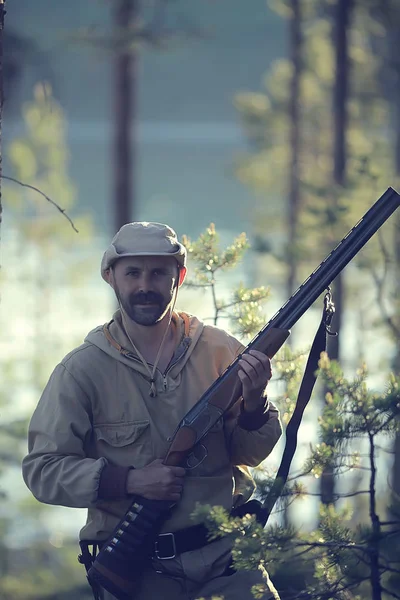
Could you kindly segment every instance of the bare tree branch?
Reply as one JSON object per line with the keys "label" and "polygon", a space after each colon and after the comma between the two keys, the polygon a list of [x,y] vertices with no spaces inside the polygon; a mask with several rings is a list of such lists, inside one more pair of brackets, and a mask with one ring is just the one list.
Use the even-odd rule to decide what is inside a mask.
{"label": "bare tree branch", "polygon": [[376,286],[378,304],[380,308],[383,318],[397,339],[400,335],[400,329],[388,312],[384,302],[384,290],[388,272],[388,266],[390,262],[390,256],[384,242],[382,232],[378,232],[378,238],[382,254],[384,258],[384,271],[381,277],[376,270],[372,267],[369,269]]}
{"label": "bare tree branch", "polygon": [[38,188],[32,185],[24,183],[15,178],[8,176],[2,175],[1,178],[14,182],[23,187],[34,190],[41,195],[57,209],[70,223],[75,232],[79,233],[73,222],[64,209],[62,208],[48,196]]}
{"label": "bare tree branch", "polygon": [[383,586],[381,586],[383,592],[387,593],[390,596],[395,599],[400,600],[400,595],[396,594],[395,592],[391,591]]}

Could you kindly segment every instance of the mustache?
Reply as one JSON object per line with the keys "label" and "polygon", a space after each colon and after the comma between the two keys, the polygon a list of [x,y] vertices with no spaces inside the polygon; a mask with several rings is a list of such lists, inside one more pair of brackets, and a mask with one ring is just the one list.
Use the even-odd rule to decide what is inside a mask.
{"label": "mustache", "polygon": [[140,304],[153,303],[158,304],[162,304],[163,299],[161,295],[154,292],[150,291],[146,293],[145,292],[141,292],[134,294],[129,297],[129,301],[131,305]]}

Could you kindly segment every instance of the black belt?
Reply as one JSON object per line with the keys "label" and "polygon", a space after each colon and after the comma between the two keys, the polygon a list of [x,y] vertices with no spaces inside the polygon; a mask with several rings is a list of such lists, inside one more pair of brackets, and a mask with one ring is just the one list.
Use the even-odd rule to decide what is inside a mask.
{"label": "black belt", "polygon": [[[208,530],[204,524],[199,524],[174,532],[161,534],[157,536],[154,545],[154,550],[153,555],[157,558],[162,560],[171,559],[180,554],[198,549],[220,538],[220,537],[210,540]],[[253,514],[257,515],[260,509],[261,505],[260,501],[254,499],[231,511],[231,515],[235,517],[242,517],[248,514]]]}
{"label": "black belt", "polygon": [[185,552],[196,550],[216,540],[209,540],[209,532],[205,525],[199,524],[184,529],[169,533],[164,533],[157,536],[154,545],[154,557],[163,560],[171,559]]}

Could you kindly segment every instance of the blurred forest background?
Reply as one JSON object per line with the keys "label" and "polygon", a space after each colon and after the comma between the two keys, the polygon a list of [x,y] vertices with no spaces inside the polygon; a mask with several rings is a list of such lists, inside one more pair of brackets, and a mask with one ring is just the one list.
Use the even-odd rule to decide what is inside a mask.
{"label": "blurred forest background", "polygon": [[[186,238],[203,292],[189,283],[180,294],[179,307],[232,330],[246,342],[270,317],[388,187],[400,188],[400,4],[395,0],[77,0],[67,2],[8,0],[2,37],[2,181],[0,353],[0,600],[91,598],[82,566],[76,561],[78,532],[86,512],[41,505],[32,498],[21,480],[20,461],[26,450],[26,425],[55,363],[82,340],[89,329],[110,319],[115,304],[111,293],[98,274],[101,255],[118,228],[129,220],[165,221]],[[330,339],[328,359],[322,365],[323,377],[304,416],[289,486],[272,517],[269,535],[274,552],[263,556],[283,599],[363,599],[400,598],[400,437],[398,430],[400,346],[400,214],[398,210],[336,280],[333,287],[336,310],[334,327],[340,336]],[[286,424],[291,414],[305,357],[318,326],[321,303],[316,303],[294,328],[289,342],[279,358],[271,394]],[[284,440],[265,464],[271,477],[279,466]],[[296,540],[309,544],[309,554],[286,544]],[[260,476],[260,495],[268,484],[264,470]],[[222,249],[233,244],[227,261]]]}

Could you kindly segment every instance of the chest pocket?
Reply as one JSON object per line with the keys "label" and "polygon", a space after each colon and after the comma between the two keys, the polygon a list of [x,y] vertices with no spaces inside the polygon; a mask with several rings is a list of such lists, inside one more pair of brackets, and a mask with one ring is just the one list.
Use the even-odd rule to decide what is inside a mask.
{"label": "chest pocket", "polygon": [[111,463],[123,466],[131,466],[140,467],[146,465],[151,460],[152,448],[149,420],[142,420],[122,423],[107,423],[96,425],[94,428],[96,442],[100,455],[110,460]]}

